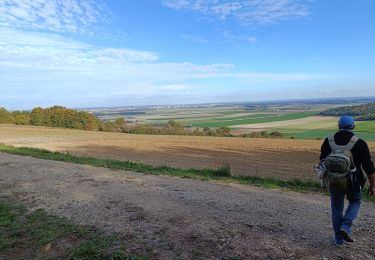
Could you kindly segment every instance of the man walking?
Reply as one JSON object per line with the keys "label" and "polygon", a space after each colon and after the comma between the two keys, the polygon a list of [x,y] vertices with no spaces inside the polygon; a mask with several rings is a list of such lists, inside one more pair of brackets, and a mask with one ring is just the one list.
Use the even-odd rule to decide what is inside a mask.
{"label": "man walking", "polygon": [[[335,246],[342,246],[344,241],[349,242],[353,242],[351,235],[351,227],[353,222],[359,213],[361,201],[361,191],[365,184],[366,180],[364,175],[362,169],[366,172],[370,183],[369,191],[369,195],[375,196],[375,171],[374,164],[371,157],[367,143],[363,140],[356,137],[352,131],[355,127],[355,123],[353,118],[349,116],[342,116],[339,121],[339,131],[333,136],[326,138],[321,148],[320,160],[323,164],[335,152],[339,153],[346,150],[350,151],[351,170],[345,180],[347,183],[347,188],[343,190],[338,188],[340,186],[328,185],[331,199],[332,219],[333,228],[335,236]],[[343,216],[345,195],[350,203],[349,204]],[[341,157],[341,159],[345,157],[346,156],[337,156],[335,158]]]}

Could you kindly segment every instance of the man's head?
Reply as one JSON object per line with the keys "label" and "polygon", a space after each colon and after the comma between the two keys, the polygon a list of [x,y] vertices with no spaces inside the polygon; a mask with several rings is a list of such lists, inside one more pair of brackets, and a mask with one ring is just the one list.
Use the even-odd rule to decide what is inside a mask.
{"label": "man's head", "polygon": [[341,116],[339,120],[338,125],[340,130],[353,130],[355,127],[355,123],[353,117],[344,115],[346,116]]}

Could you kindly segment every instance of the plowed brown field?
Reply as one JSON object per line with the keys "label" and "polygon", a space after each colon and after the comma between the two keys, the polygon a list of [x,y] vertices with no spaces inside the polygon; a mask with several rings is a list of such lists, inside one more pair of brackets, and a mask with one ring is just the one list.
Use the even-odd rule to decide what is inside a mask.
{"label": "plowed brown field", "polygon": [[[83,155],[102,158],[132,161],[155,165],[165,165],[184,168],[217,168],[229,163],[233,175],[248,175],[267,176],[287,179],[296,178],[315,180],[315,176],[312,170],[313,166],[318,160],[319,152],[322,141],[310,140],[262,139],[229,138],[211,137],[131,135],[118,133],[95,132],[37,127],[28,127],[0,125],[0,143],[18,146],[23,146],[47,149],[53,151],[67,152],[78,155]],[[369,143],[371,151],[375,150],[375,143]]]}

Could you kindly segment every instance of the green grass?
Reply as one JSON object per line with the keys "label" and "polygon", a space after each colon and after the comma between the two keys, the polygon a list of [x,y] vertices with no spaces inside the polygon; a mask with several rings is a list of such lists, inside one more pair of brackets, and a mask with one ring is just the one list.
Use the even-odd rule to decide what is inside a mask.
{"label": "green grass", "polygon": [[[280,179],[268,177],[254,176],[231,176],[229,165],[225,165],[218,169],[184,169],[165,166],[155,166],[125,161],[98,159],[89,157],[85,157],[62,153],[33,148],[21,147],[16,147],[0,144],[0,152],[26,156],[30,156],[36,158],[82,164],[113,169],[134,171],[156,175],[164,175],[205,180],[216,180],[225,182],[229,182],[255,186],[263,188],[278,189],[301,192],[309,192],[320,193],[324,192],[317,181],[312,181],[297,179]],[[370,200],[375,202],[375,198],[370,198]]]}
{"label": "green grass", "polygon": [[357,121],[355,130],[357,131],[364,132],[368,132],[375,133],[375,121]]}
{"label": "green grass", "polygon": [[91,166],[108,168],[112,169],[127,170],[146,173],[170,175],[174,176],[187,177],[199,176],[202,177],[224,177],[230,175],[228,167],[224,165],[222,168],[216,169],[183,169],[164,166],[154,166],[126,161],[99,159],[56,152],[51,152],[46,150],[33,148],[8,146],[0,144],[0,152],[5,152],[18,155],[24,155],[44,159],[68,162],[82,164],[91,165]]}
{"label": "green grass", "polygon": [[271,117],[268,113],[267,116],[261,117],[251,117],[247,119],[246,118],[242,119],[240,118],[236,120],[231,120],[231,118],[227,118],[226,121],[220,120],[215,120],[203,122],[192,122],[193,126],[198,127],[218,127],[227,126],[240,125],[249,124],[266,123],[280,121],[290,120],[295,119],[299,119],[315,115],[318,113],[314,112],[300,112],[298,113],[283,114],[277,115],[271,115]]}
{"label": "green grass", "polygon": [[85,230],[79,226],[69,223],[70,222],[63,218],[49,216],[43,210],[37,210],[30,214],[27,211],[24,207],[5,202],[1,199],[0,204],[0,253],[18,246],[25,247],[40,247],[47,244],[69,235],[74,234],[81,236],[86,234],[86,230]]}
{"label": "green grass", "polygon": [[[335,133],[336,130],[313,130],[293,129],[289,129],[275,128],[277,129],[272,129],[272,131],[278,131],[284,134],[284,138],[289,138],[293,137],[297,139],[323,139]],[[355,133],[358,137],[362,138],[367,141],[375,141],[375,132],[365,132],[355,131]]]}
{"label": "green grass", "polygon": [[[328,136],[334,134],[337,130],[337,126],[326,128],[322,127],[322,129],[309,129],[309,126],[317,127],[315,125],[320,123],[315,121],[314,123],[310,123],[306,124],[306,128],[299,127],[298,129],[293,129],[293,126],[290,126],[290,128],[275,128],[271,131],[278,131],[284,134],[284,137],[287,138],[293,137],[297,139],[323,139]],[[375,121],[356,121],[356,127],[354,131],[357,136],[367,141],[375,141]],[[324,122],[321,123],[324,124]]]}
{"label": "green grass", "polygon": [[272,129],[272,131],[278,131],[284,134],[284,138],[288,138],[293,137],[297,139],[323,139],[328,136],[333,134],[335,132],[331,130],[314,130],[294,129],[289,129],[275,128],[277,129]]}
{"label": "green grass", "polygon": [[[40,209],[32,212],[28,212],[25,207],[9,199],[1,198],[0,201],[0,254],[5,256],[10,255],[17,258],[43,258],[43,251],[46,257],[52,253],[59,254],[57,258],[68,259],[140,259],[136,257],[130,257],[125,253],[125,249],[121,247],[121,241],[115,236],[110,236],[104,235],[92,229],[75,224],[65,218],[51,215]],[[48,244],[50,248],[48,252],[44,252]]]}
{"label": "green grass", "polygon": [[94,236],[90,239],[85,240],[82,242],[72,250],[71,249],[71,254],[73,259],[121,259],[145,259],[147,258],[130,257],[127,255],[125,249],[118,249],[108,255],[105,252],[111,251],[109,250],[115,246],[117,247],[120,242],[116,236],[106,236],[100,235],[98,236]]}

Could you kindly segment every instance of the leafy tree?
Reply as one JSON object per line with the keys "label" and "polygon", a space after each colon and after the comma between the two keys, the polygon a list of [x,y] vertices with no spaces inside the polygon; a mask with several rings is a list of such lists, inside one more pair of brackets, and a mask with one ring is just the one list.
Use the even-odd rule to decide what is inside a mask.
{"label": "leafy tree", "polygon": [[33,109],[30,115],[30,124],[38,126],[44,126],[59,127],[77,129],[88,130],[92,130],[97,129],[99,120],[93,115],[87,112],[80,111],[80,112],[60,106],[54,106],[49,108],[44,109],[39,107]]}
{"label": "leafy tree", "polygon": [[28,112],[18,111],[16,111],[12,113],[14,123],[17,125],[29,125],[30,123],[30,113]]}
{"label": "leafy tree", "polygon": [[0,123],[6,123],[8,124],[13,123],[12,117],[10,112],[8,112],[5,108],[1,107],[0,108]]}
{"label": "leafy tree", "polygon": [[228,127],[221,127],[217,129],[216,132],[219,136],[229,136],[231,135],[230,130],[230,128]]}
{"label": "leafy tree", "polygon": [[42,126],[44,123],[44,111],[41,107],[37,107],[33,109],[30,115],[30,121],[31,125],[40,126]]}
{"label": "leafy tree", "polygon": [[127,123],[125,119],[123,118],[117,118],[114,122],[115,128],[116,126],[117,131],[122,132],[124,132],[124,134],[127,130]]}
{"label": "leafy tree", "polygon": [[168,123],[169,126],[173,128],[182,128],[182,125],[174,120],[169,120]]}

